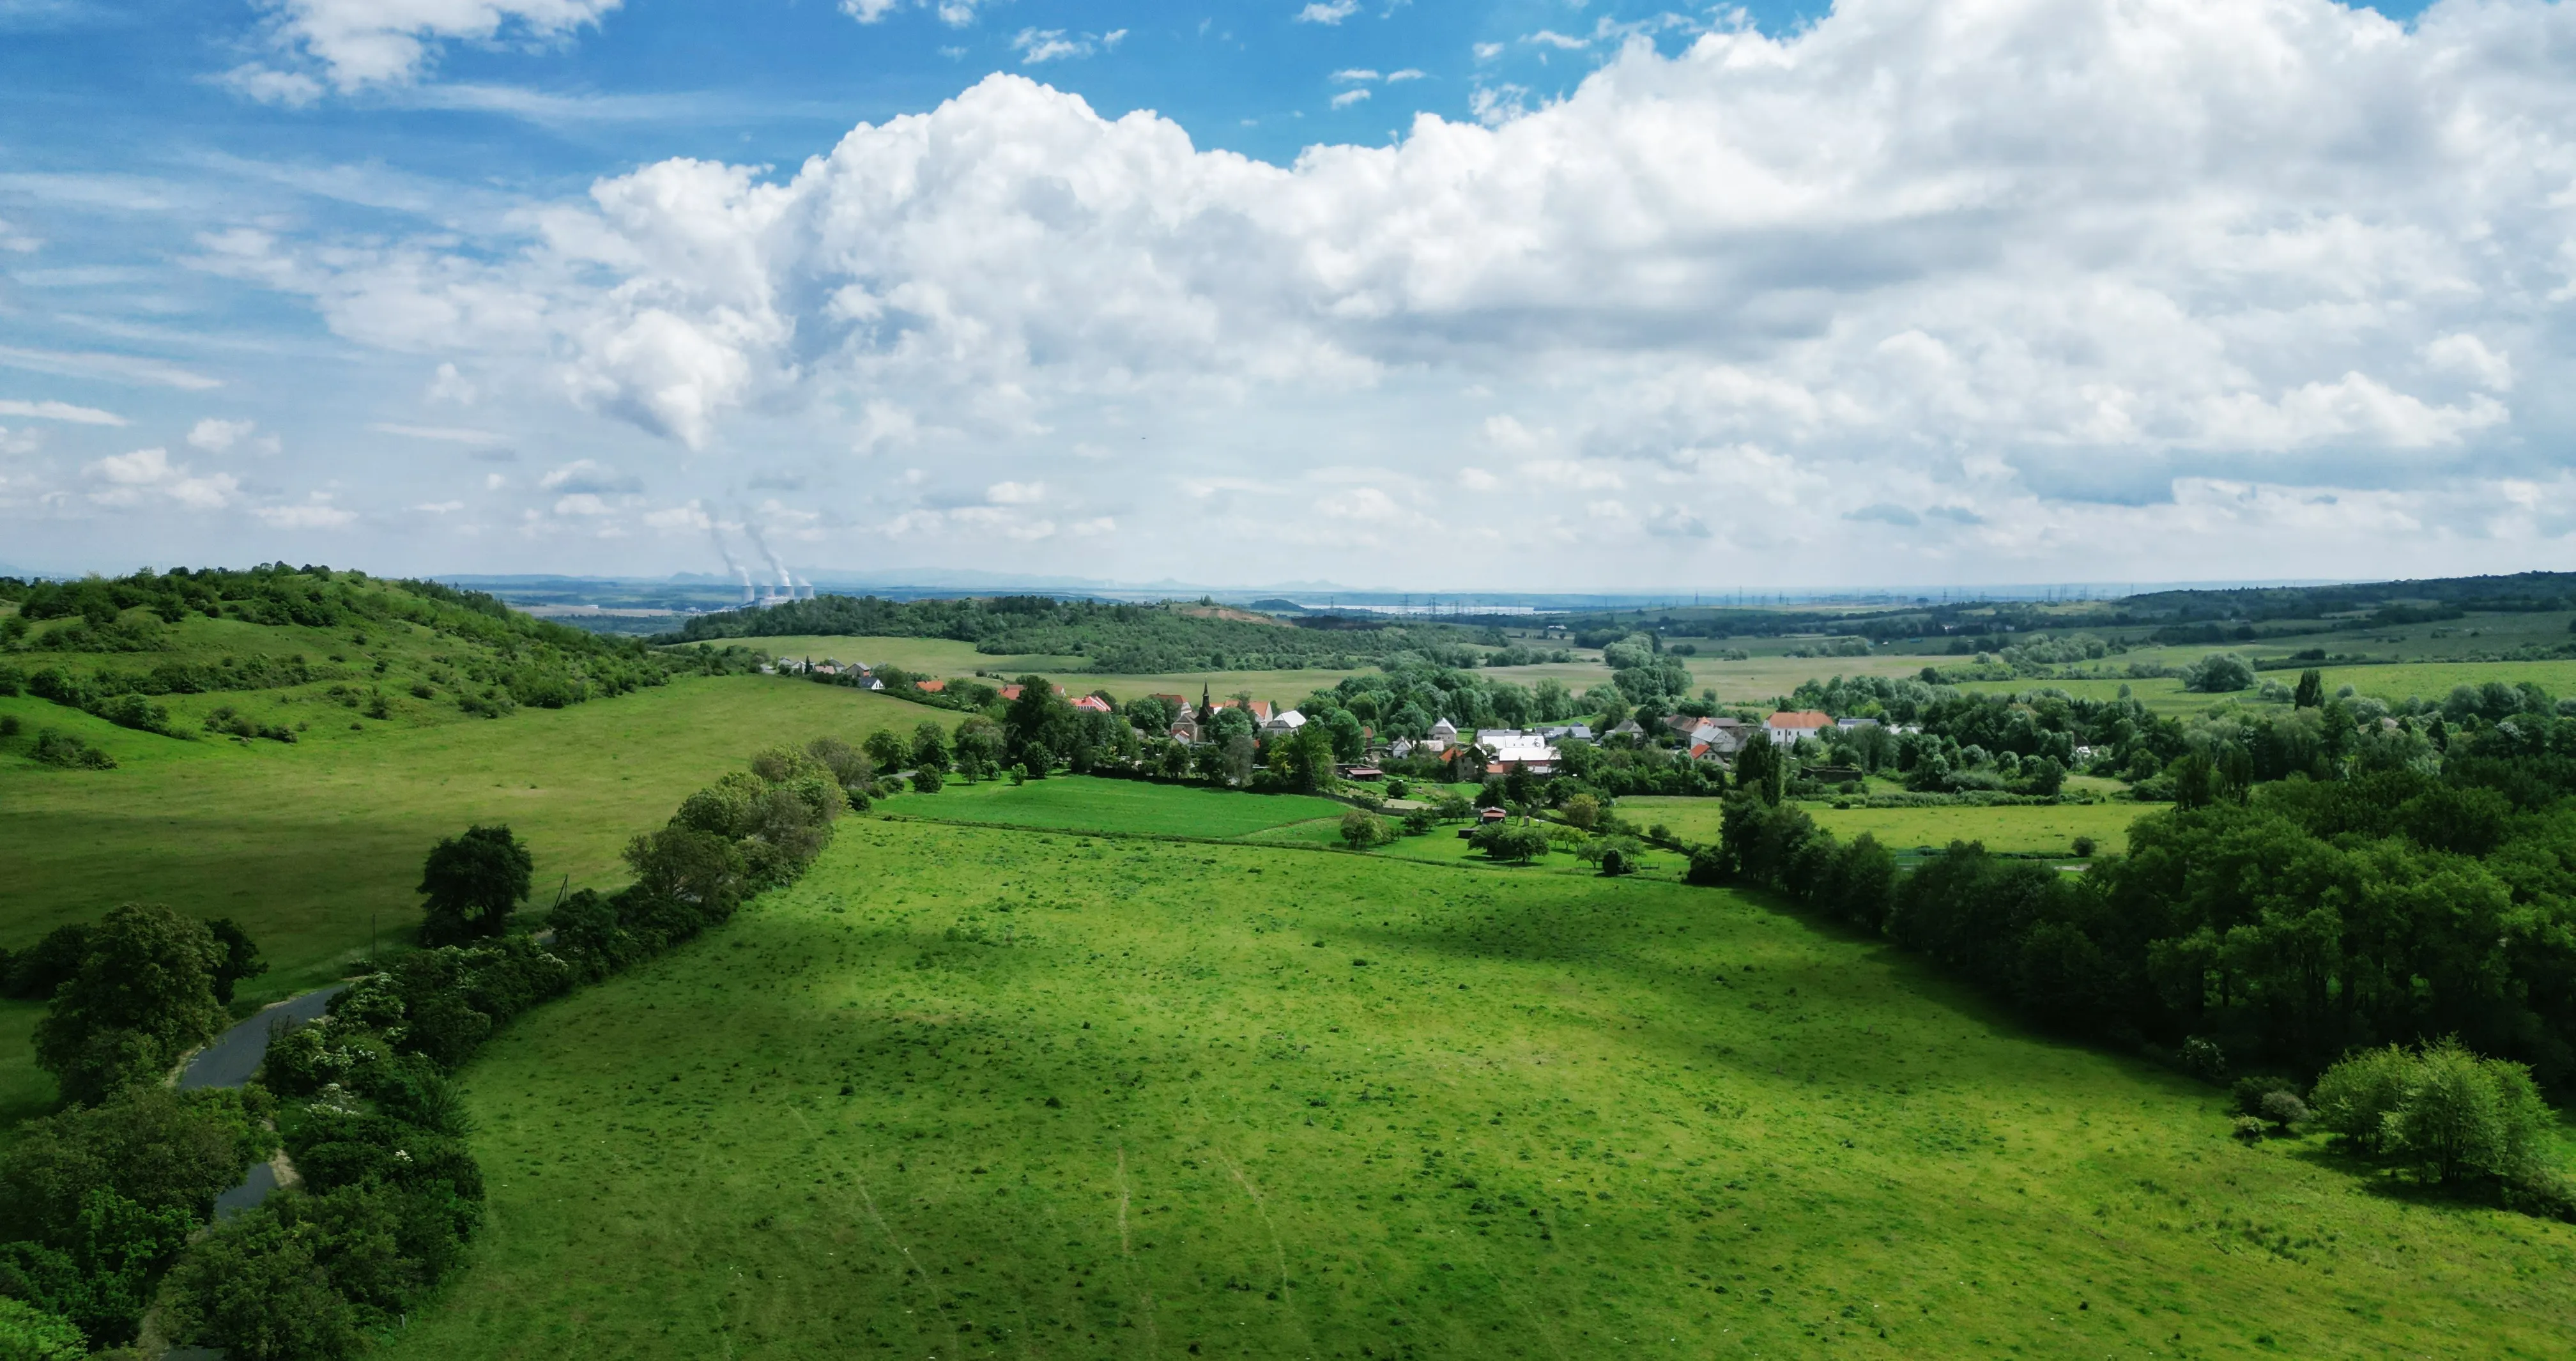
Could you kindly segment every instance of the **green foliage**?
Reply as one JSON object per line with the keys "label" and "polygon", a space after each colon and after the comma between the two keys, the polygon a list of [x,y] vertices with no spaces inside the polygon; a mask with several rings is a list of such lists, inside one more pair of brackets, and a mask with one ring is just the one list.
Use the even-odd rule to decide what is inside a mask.
{"label": "green foliage", "polygon": [[2395,1046],[2363,1052],[2334,1065],[2321,1076],[2312,1099],[2318,1123],[2359,1153],[2411,1168],[2427,1182],[2514,1182],[2540,1175],[2552,1119],[2526,1065],[2478,1056],[2446,1037],[2411,1050]]}
{"label": "green foliage", "polygon": [[54,1074],[68,1100],[96,1103],[124,1085],[156,1078],[184,1053],[222,1029],[227,1018],[213,991],[216,977],[231,957],[205,925],[157,905],[127,904],[109,911],[87,935],[80,967],[55,993],[50,1011],[35,1029],[38,1063]]}
{"label": "green foliage", "polygon": [[2252,688],[2255,683],[2255,670],[2245,659],[2233,653],[2216,653],[2207,655],[2185,667],[2181,676],[2186,690],[2205,693],[2229,693]]}
{"label": "green foliage", "polygon": [[534,862],[528,848],[503,825],[475,826],[459,836],[440,840],[427,855],[417,892],[424,895],[422,941],[435,946],[505,934],[518,904],[528,899]]}
{"label": "green foliage", "polygon": [[115,769],[117,764],[111,755],[77,736],[49,729],[39,731],[29,755],[39,763],[65,769],[106,770]]}
{"label": "green foliage", "polygon": [[5,995],[14,1000],[43,1000],[51,998],[58,987],[76,975],[87,952],[91,923],[69,922],[55,928],[33,945],[11,957],[5,980]]}
{"label": "green foliage", "polygon": [[1356,849],[1365,849],[1389,843],[1395,839],[1393,831],[1385,819],[1363,809],[1353,808],[1341,817],[1338,833],[1344,843]]}
{"label": "green foliage", "polygon": [[210,1213],[215,1196],[238,1182],[245,1166],[262,1152],[261,1139],[237,1094],[229,1092],[176,1093],[149,1086],[128,1088],[106,1103],[32,1121],[21,1130],[0,1172],[0,1250],[0,1297],[13,1297],[70,1320],[97,1345],[114,1345],[133,1339],[158,1275]]}
{"label": "green foliage", "polygon": [[1356,663],[1406,652],[1442,654],[1454,664],[1473,664],[1479,653],[1470,630],[1439,624],[1349,627],[1355,622],[1326,617],[1290,624],[1266,618],[1226,618],[1226,612],[1178,605],[1142,605],[1026,596],[897,602],[878,598],[831,595],[764,608],[698,616],[656,642],[811,635],[940,638],[971,643],[984,655],[1082,656],[1094,673],[1150,674],[1186,671],[1261,670],[1324,666],[1345,670]]}
{"label": "green foliage", "polygon": [[1644,847],[1636,838],[1627,836],[1609,836],[1585,839],[1576,851],[1577,858],[1587,864],[1596,865],[1603,876],[1616,877],[1636,872],[1642,862]]}
{"label": "green foliage", "polygon": [[80,1361],[90,1354],[81,1329],[66,1318],[45,1312],[18,1299],[0,1295],[0,1357],[8,1361]]}
{"label": "green foliage", "polygon": [[1488,824],[1476,829],[1469,839],[1472,846],[1497,862],[1515,864],[1526,864],[1545,857],[1552,848],[1548,830],[1543,826],[1507,820]]}

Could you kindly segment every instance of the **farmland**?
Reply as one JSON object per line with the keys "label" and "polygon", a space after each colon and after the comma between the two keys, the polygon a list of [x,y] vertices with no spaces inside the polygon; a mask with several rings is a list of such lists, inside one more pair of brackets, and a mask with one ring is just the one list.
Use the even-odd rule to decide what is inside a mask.
{"label": "farmland", "polygon": [[[2125,801],[2109,803],[1985,807],[1965,806],[1887,809],[1835,808],[1823,803],[1808,803],[1807,812],[1822,827],[1847,840],[1866,832],[1896,850],[1944,846],[1953,841],[1981,841],[1991,851],[2009,854],[2068,855],[2077,836],[2091,836],[2104,854],[2124,851],[2128,825],[2155,808]],[[1685,840],[1701,844],[1718,840],[1721,811],[1715,799],[1635,797],[1618,801],[1617,812],[1638,825],[1664,824]]]}
{"label": "farmland", "polygon": [[1738,894],[1659,883],[1423,865],[1395,859],[858,819],[800,886],[756,903],[723,932],[527,1019],[465,1073],[491,1198],[484,1240],[445,1303],[394,1335],[390,1356],[1700,1356],[1711,1355],[2557,1355],[2576,1295],[2576,1229],[2536,1219],[2370,1193],[2308,1141],[2234,1142],[2216,1093],[2150,1067],[2028,1034],[1879,944],[1816,930]]}
{"label": "farmland", "polygon": [[[419,910],[414,888],[427,846],[478,821],[504,821],[532,845],[546,889],[618,883],[618,854],[628,837],[661,823],[676,800],[766,745],[828,733],[855,741],[879,726],[910,727],[938,711],[861,692],[741,676],[679,679],[660,687],[559,710],[527,709],[500,720],[461,719],[343,730],[293,745],[202,737],[191,742],[127,730],[36,698],[0,698],[0,714],[85,737],[119,761],[114,771],[64,771],[23,759],[26,737],[0,744],[0,859],[11,871],[0,945],[24,946],[55,926],[133,899],[166,903],[193,915],[234,917],[260,942],[272,971],[244,985],[245,1001],[263,1001],[329,981],[365,953],[376,921],[389,944],[407,940]],[[31,1067],[24,1038],[38,1010],[32,1003],[0,1003],[0,1100],[11,1115],[43,1100],[47,1086]]]}

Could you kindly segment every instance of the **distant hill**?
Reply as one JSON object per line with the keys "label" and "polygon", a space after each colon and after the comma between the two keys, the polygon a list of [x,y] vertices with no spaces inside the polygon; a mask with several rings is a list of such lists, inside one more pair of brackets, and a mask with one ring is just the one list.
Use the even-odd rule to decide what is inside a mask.
{"label": "distant hill", "polygon": [[1330,617],[1304,617],[1292,621],[1234,609],[1187,604],[1151,605],[1029,596],[898,601],[871,596],[824,595],[814,599],[695,617],[654,641],[669,643],[800,635],[943,638],[970,643],[987,655],[1077,655],[1087,658],[1090,672],[1119,674],[1316,667],[1347,669],[1405,651],[1448,665],[1471,665],[1503,640],[1461,627],[1433,624],[1353,629]]}
{"label": "distant hill", "polygon": [[[423,722],[503,715],[521,706],[558,708],[662,683],[674,673],[739,666],[742,657],[660,655],[633,639],[613,638],[528,617],[488,595],[432,583],[281,564],[245,570],[187,570],[60,582],[0,578],[0,694],[28,693],[138,729],[185,737],[202,730],[283,740],[326,715],[338,722]],[[188,698],[174,720],[168,705],[180,696]]]}

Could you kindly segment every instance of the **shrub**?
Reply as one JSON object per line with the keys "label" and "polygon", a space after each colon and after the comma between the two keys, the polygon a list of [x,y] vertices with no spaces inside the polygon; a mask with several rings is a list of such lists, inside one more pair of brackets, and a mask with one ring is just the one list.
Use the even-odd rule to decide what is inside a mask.
{"label": "shrub", "polygon": [[2314,1104],[2319,1122],[2357,1150],[2410,1166],[2427,1182],[2478,1180],[2514,1184],[2534,1178],[2552,1119],[2525,1065],[2478,1056],[2450,1038],[2410,1051],[2394,1046],[2353,1056],[2331,1067],[2317,1084]]}
{"label": "shrub", "polygon": [[1580,861],[1597,866],[1603,876],[1616,877],[1632,873],[1639,867],[1643,851],[1642,845],[1633,838],[1623,835],[1590,839],[1575,852]]}
{"label": "shrub", "polygon": [[2296,1093],[2288,1090],[2276,1090],[2266,1094],[2261,1101],[2258,1114],[2280,1131],[2286,1133],[2294,1126],[2306,1122],[2311,1116],[2310,1110]]}
{"label": "shrub", "polygon": [[1494,860],[1506,863],[1528,863],[1545,856],[1550,849],[1550,839],[1546,828],[1505,821],[1479,827],[1470,838],[1471,844]]}
{"label": "shrub", "polygon": [[1393,833],[1385,820],[1363,808],[1353,808],[1341,816],[1339,831],[1340,837],[1348,845],[1358,850],[1385,844],[1393,839]]}
{"label": "shrub", "polygon": [[1436,828],[1436,817],[1428,809],[1417,809],[1405,813],[1402,822],[1402,833],[1407,836],[1425,836]]}
{"label": "shrub", "polygon": [[30,754],[37,762],[65,769],[107,770],[116,768],[116,763],[110,755],[76,736],[47,729],[39,732]]}
{"label": "shrub", "polygon": [[13,738],[21,734],[23,727],[22,721],[16,714],[0,715],[0,738]]}
{"label": "shrub", "polygon": [[923,765],[916,770],[912,781],[915,792],[926,794],[935,794],[941,791],[944,786],[944,780],[937,767],[929,765]]}
{"label": "shrub", "polygon": [[2087,835],[2078,835],[2072,842],[2072,852],[2078,858],[2089,859],[2097,852],[2098,844],[2094,837]]}
{"label": "shrub", "polygon": [[1600,801],[1596,796],[1589,794],[1577,794],[1567,800],[1560,812],[1567,824],[1589,831],[1599,825],[1603,811]]}

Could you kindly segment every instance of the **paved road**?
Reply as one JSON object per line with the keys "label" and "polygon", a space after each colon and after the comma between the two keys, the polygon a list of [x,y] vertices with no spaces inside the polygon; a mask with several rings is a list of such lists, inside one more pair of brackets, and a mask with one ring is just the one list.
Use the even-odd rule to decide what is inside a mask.
{"label": "paved road", "polygon": [[248,1082],[262,1060],[271,1028],[282,1023],[291,1027],[322,1017],[329,999],[349,985],[339,983],[272,1005],[227,1030],[187,1062],[177,1085],[181,1090],[240,1087]]}

